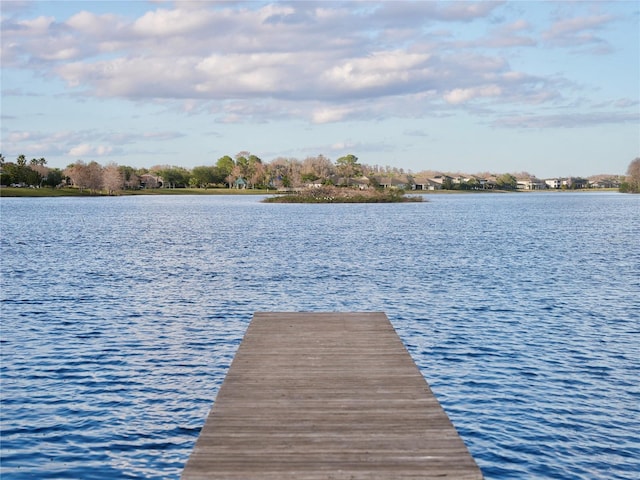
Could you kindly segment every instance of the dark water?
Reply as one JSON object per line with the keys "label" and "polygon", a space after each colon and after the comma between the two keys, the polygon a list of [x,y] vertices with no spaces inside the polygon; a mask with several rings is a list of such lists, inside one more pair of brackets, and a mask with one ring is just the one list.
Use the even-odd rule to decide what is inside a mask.
{"label": "dark water", "polygon": [[262,205],[257,197],[168,197],[1,199],[2,310],[1,345],[1,479],[41,478],[178,478],[239,343],[254,311],[385,311],[484,472],[486,478],[640,479],[640,197],[610,193],[514,194],[431,196],[428,203],[384,205]]}

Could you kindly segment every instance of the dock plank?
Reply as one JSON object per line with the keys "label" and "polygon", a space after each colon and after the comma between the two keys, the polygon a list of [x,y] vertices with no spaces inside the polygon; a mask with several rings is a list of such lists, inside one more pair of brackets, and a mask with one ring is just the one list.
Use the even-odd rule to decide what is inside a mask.
{"label": "dock plank", "polygon": [[254,315],[182,474],[182,480],[225,479],[285,480],[368,479],[441,479],[482,480],[481,472],[384,313],[259,313]]}

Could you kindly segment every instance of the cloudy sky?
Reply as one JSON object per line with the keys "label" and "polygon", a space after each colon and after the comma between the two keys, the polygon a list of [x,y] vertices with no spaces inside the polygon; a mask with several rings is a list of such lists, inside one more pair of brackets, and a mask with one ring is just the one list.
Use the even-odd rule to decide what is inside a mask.
{"label": "cloudy sky", "polygon": [[630,161],[640,154],[640,3],[636,1],[489,2],[431,1],[348,2],[80,1],[1,1],[2,21],[2,152],[9,161],[20,155],[47,159],[50,166],[62,168],[78,159],[143,167],[166,164],[188,167],[214,164],[219,157],[248,151],[267,161],[281,156],[299,158],[322,154],[334,160],[351,152],[366,164],[401,167],[411,171],[434,170],[457,172],[529,172],[540,177],[625,173]]}

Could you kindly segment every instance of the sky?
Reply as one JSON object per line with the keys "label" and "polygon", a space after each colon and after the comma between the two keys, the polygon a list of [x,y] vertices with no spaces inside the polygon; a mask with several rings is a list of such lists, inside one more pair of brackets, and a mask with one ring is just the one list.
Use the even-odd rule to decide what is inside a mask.
{"label": "sky", "polygon": [[1,1],[1,152],[9,162],[22,153],[29,159],[45,157],[50,167],[63,168],[78,160],[151,168],[156,165],[197,166],[214,164],[220,157],[246,151],[268,162],[278,157],[295,158],[323,155],[333,160],[351,153],[363,164],[396,167],[416,173],[421,171],[514,173],[526,171],[541,178],[625,173],[631,161],[640,155],[640,2],[538,1],[443,1],[334,2],[314,1],[272,2],[166,1]]}

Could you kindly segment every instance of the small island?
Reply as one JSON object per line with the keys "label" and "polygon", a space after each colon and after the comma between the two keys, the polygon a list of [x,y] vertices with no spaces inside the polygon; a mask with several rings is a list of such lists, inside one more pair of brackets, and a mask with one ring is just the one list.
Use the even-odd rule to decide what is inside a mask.
{"label": "small island", "polygon": [[370,189],[364,190],[345,187],[324,186],[279,194],[265,198],[262,202],[269,203],[391,203],[414,202],[423,202],[423,196],[405,195],[405,191],[400,189]]}

